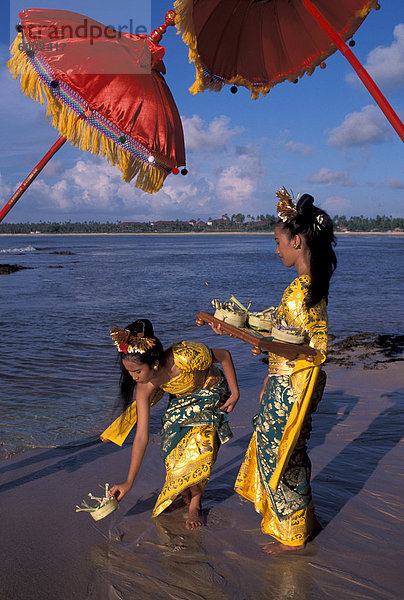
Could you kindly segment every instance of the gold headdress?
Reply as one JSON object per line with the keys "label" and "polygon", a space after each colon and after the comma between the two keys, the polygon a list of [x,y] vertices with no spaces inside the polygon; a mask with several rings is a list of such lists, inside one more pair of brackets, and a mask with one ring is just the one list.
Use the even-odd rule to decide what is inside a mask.
{"label": "gold headdress", "polygon": [[276,191],[276,195],[279,200],[277,207],[277,212],[278,216],[282,221],[283,223],[287,223],[293,220],[297,215],[296,206],[291,196],[284,186]]}
{"label": "gold headdress", "polygon": [[119,352],[126,354],[138,353],[142,354],[153,347],[155,344],[155,339],[144,337],[142,333],[134,335],[128,330],[115,327],[111,327],[110,334],[112,339]]}

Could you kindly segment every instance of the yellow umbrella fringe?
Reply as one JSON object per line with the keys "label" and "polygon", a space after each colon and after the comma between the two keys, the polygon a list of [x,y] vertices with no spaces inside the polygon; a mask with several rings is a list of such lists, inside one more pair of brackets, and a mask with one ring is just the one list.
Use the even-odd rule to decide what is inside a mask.
{"label": "yellow umbrella fringe", "polygon": [[46,118],[51,117],[52,125],[58,130],[60,134],[68,139],[70,143],[86,152],[105,157],[112,166],[118,166],[122,173],[122,179],[127,182],[132,181],[137,175],[136,186],[146,192],[151,193],[158,191],[162,186],[167,174],[152,165],[148,165],[114,142],[86,120],[78,117],[77,113],[54,96],[49,88],[42,80],[32,66],[24,51],[19,50],[19,44],[23,42],[19,33],[10,48],[12,57],[7,63],[8,68],[14,79],[20,77],[21,90],[25,95],[42,104],[46,104]]}
{"label": "yellow umbrella fringe", "polygon": [[371,10],[376,9],[379,4],[379,0],[369,0],[369,1],[365,7],[364,7],[356,13],[356,17],[362,21],[371,11]]}

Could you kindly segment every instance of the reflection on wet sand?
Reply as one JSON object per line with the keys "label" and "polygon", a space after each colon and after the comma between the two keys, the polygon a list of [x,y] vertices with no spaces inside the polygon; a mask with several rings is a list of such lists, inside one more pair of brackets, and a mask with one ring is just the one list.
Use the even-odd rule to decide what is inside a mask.
{"label": "reflection on wet sand", "polygon": [[186,508],[150,520],[150,514],[157,491],[138,499],[118,524],[119,536],[111,534],[111,541],[95,549],[98,585],[102,579],[106,598],[133,600],[315,600],[330,598],[381,600],[395,598],[393,590],[397,589],[398,559],[396,549],[395,528],[401,515],[399,484],[399,443],[403,427],[400,405],[403,401],[404,391],[400,388],[388,394],[380,394],[369,379],[371,390],[360,390],[360,384],[351,395],[339,388],[331,374],[331,385],[314,417],[313,435],[310,444],[315,470],[313,489],[317,511],[324,528],[320,535],[300,553],[271,557],[264,555],[259,548],[269,540],[260,532],[260,517],[233,491],[233,484],[250,435],[247,427],[236,427],[235,440],[222,448],[211,480],[206,489],[204,511],[207,526],[192,532],[184,530]]}

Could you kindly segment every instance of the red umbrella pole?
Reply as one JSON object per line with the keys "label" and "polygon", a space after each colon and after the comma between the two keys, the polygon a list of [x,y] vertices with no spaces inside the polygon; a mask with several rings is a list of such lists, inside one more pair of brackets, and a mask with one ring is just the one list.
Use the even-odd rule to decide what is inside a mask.
{"label": "red umbrella pole", "polygon": [[1,222],[32,182],[42,170],[52,157],[60,148],[66,141],[65,137],[61,136],[58,139],[19,187],[0,212],[0,222]]}
{"label": "red umbrella pole", "polygon": [[387,118],[400,137],[404,142],[404,125],[381,92],[373,80],[352,52],[339,35],[328,22],[321,13],[312,3],[310,0],[302,0],[305,7],[333,41],[341,52],[347,59],[356,72]]}

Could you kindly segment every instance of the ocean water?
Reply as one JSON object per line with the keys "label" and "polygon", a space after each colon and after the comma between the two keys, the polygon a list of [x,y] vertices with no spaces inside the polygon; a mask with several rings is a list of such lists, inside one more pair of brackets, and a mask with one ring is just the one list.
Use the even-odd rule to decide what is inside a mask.
{"label": "ocean water", "polygon": [[[163,344],[167,345],[179,339],[200,340],[214,347],[227,347],[233,354],[242,391],[259,385],[265,375],[265,366],[260,359],[252,356],[244,343],[227,337],[216,337],[208,326],[197,328],[194,316],[201,310],[211,311],[211,298],[227,299],[234,293],[243,304],[252,301],[252,309],[261,310],[278,303],[285,288],[296,273],[286,269],[275,255],[275,244],[272,235],[71,236],[0,236],[0,263],[18,264],[28,268],[0,278],[0,449],[5,456],[31,448],[67,444],[97,435],[115,416],[119,373],[117,354],[108,334],[112,325],[124,326],[138,317],[150,317]],[[329,302],[330,333],[341,337],[355,333],[390,334],[403,333],[402,314],[404,236],[382,235],[340,235],[336,249],[339,265],[332,281]],[[153,412],[152,429],[157,432],[163,404]]]}

